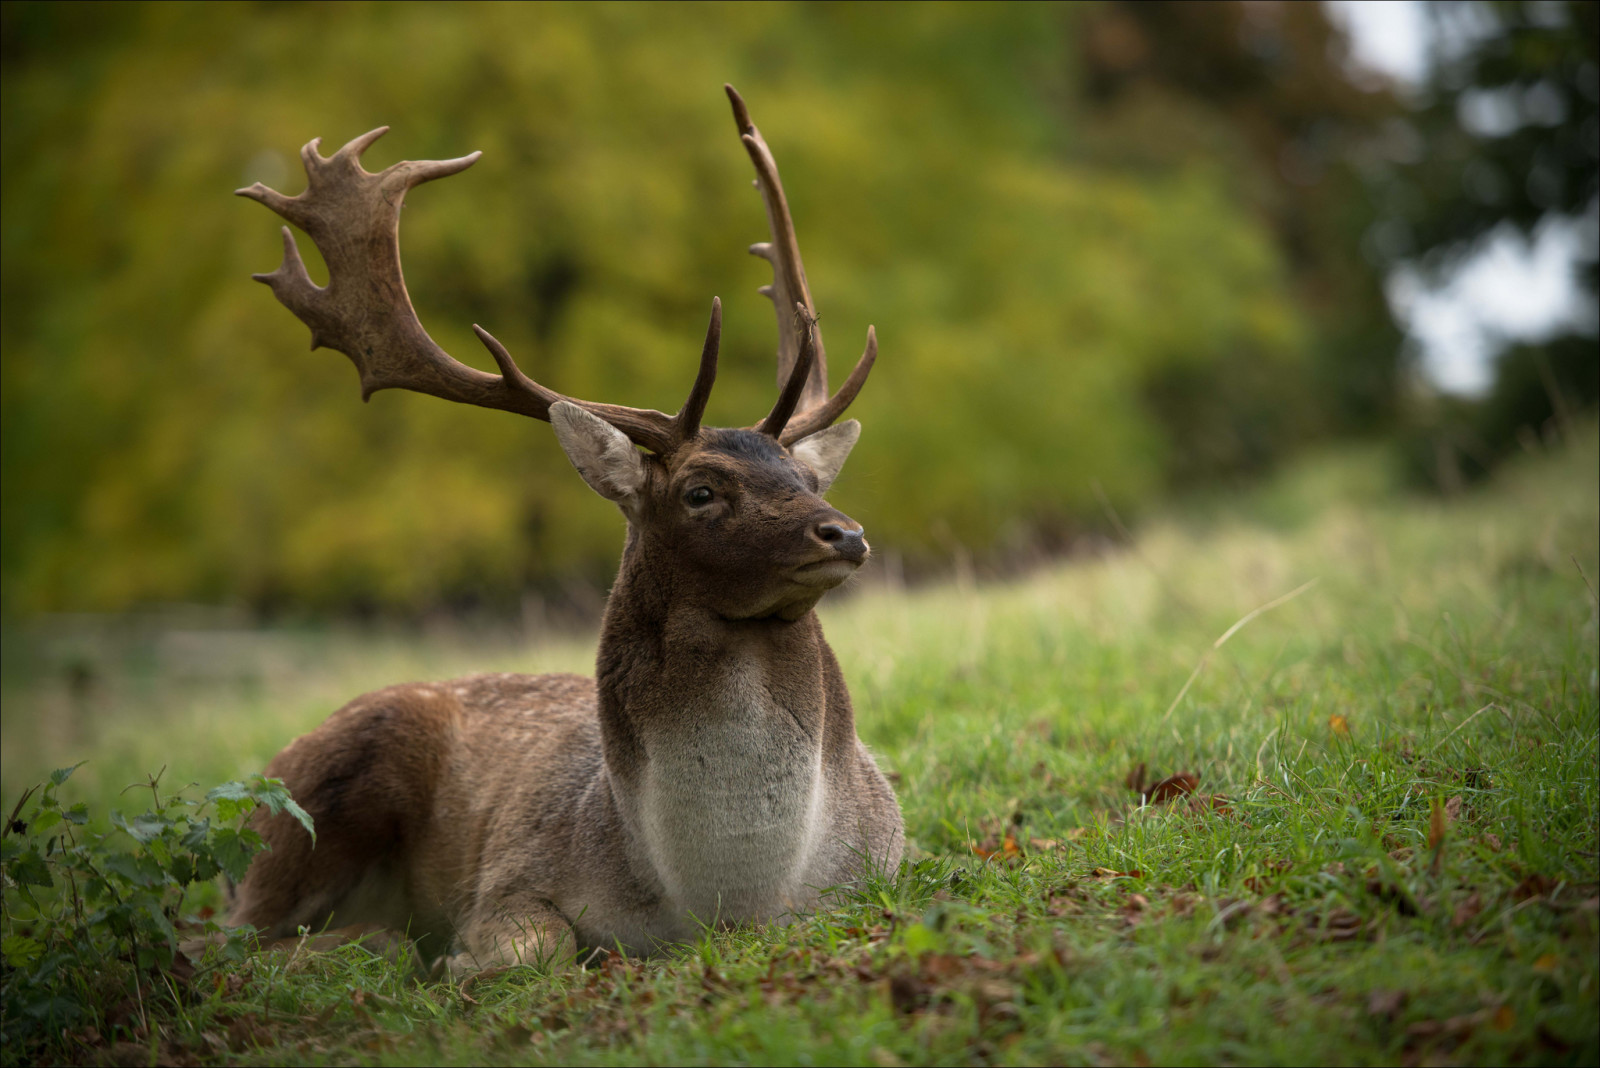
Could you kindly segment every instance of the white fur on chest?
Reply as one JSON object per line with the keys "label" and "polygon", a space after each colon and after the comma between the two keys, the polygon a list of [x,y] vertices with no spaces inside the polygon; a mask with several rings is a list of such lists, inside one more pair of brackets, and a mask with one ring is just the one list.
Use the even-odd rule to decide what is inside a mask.
{"label": "white fur on chest", "polygon": [[771,920],[802,906],[812,895],[805,886],[804,873],[823,832],[825,795],[819,742],[806,736],[788,711],[777,704],[763,684],[758,666],[734,670],[719,691],[685,709],[677,724],[645,741],[649,757],[639,783],[636,812],[645,851],[670,899],[663,906],[680,918],[691,914],[702,922]]}

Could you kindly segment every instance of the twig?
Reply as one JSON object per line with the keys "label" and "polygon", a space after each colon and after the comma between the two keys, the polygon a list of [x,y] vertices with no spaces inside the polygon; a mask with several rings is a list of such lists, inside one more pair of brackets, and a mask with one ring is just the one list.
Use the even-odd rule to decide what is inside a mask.
{"label": "twig", "polygon": [[12,825],[16,823],[21,810],[31,795],[39,788],[38,783],[25,790],[14,807],[3,828],[0,828],[0,837],[10,833]]}
{"label": "twig", "polygon": [[1256,608],[1242,617],[1225,631],[1202,656],[1183,686],[1162,717],[1160,722],[1165,723],[1182,700],[1207,664],[1212,655],[1236,633],[1256,617],[1297,597],[1317,584],[1321,579],[1313,578],[1290,592]]}

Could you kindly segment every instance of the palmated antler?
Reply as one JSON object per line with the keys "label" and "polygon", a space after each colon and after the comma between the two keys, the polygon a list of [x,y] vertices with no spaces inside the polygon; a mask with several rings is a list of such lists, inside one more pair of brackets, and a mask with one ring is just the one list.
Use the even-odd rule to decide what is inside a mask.
{"label": "palmated antler", "polygon": [[865,351],[843,385],[830,398],[824,347],[798,247],[794,226],[772,153],[752,121],[744,101],[730,84],[725,87],[742,140],[758,175],[754,183],[763,197],[772,240],[751,245],[750,252],[767,260],[773,268],[774,283],[759,290],[773,300],[777,314],[779,336],[777,378],[782,394],[772,413],[756,428],[788,445],[831,425],[852,403],[867,378],[876,357],[875,331],[869,326]]}
{"label": "palmated antler", "polygon": [[360,374],[363,399],[384,388],[402,388],[468,404],[511,411],[547,421],[551,404],[564,400],[586,408],[650,451],[667,456],[696,435],[715,378],[721,325],[720,301],[714,300],[698,374],[685,405],[677,415],[570,398],[541,386],[522,373],[503,345],[475,323],[474,329],[502,372],[495,375],[473,369],[452,358],[423,330],[410,301],[401,270],[398,239],[399,212],[407,190],[423,182],[456,174],[475,163],[482,153],[445,161],[402,161],[375,175],[360,167],[360,155],[389,129],[382,126],[348,142],[330,158],[319,155],[317,138],[301,149],[309,184],[306,192],[291,198],[258,183],[236,193],[260,202],[309,233],[329,268],[329,286],[319,288],[310,279],[288,226],[283,228],[284,261],[276,271],[252,276],[271,287],[276,297],[312,330],[312,348],[327,346],[347,354]]}

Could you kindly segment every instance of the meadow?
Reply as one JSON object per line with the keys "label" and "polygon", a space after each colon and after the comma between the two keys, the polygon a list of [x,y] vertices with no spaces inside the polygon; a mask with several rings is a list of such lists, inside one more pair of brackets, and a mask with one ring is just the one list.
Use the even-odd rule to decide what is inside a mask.
{"label": "meadow", "polygon": [[[1507,464],[1490,484],[1447,499],[1400,496],[1378,451],[1323,454],[1241,497],[1190,502],[1103,552],[1079,555],[1012,580],[900,587],[878,580],[824,606],[825,628],[851,686],[860,731],[896,784],[911,841],[907,862],[795,926],[718,932],[646,962],[613,957],[585,969],[521,967],[460,983],[432,981],[404,956],[293,946],[144,979],[137,1007],[96,1006],[93,1022],[43,1037],[7,1020],[4,1060],[121,1063],[981,1063],[1593,1063],[1600,1058],[1597,635],[1600,521],[1600,437],[1587,425],[1570,442]],[[594,639],[445,624],[401,632],[253,628],[197,609],[160,622],[84,618],[8,627],[4,653],[3,804],[54,768],[85,760],[61,797],[135,814],[146,795],[123,788],[163,768],[166,788],[242,777],[355,693],[404,679],[496,670],[589,670]],[[219,903],[210,884],[189,897],[195,913]]]}

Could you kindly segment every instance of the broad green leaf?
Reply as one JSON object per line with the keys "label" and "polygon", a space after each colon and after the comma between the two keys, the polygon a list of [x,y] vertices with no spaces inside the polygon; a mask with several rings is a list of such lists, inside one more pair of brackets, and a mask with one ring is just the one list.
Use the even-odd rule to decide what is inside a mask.
{"label": "broad green leaf", "polygon": [[130,822],[120,813],[113,811],[110,818],[113,825],[125,831],[136,840],[142,843],[147,843],[158,837],[172,825],[172,821],[155,813],[145,812]]}
{"label": "broad green leaf", "polygon": [[229,829],[221,829],[213,836],[212,849],[216,861],[229,876],[237,881],[243,879],[251,859],[255,852],[246,841],[242,840],[240,832]]}
{"label": "broad green leaf", "polygon": [[48,864],[35,848],[28,848],[6,863],[6,871],[9,877],[18,884],[48,887],[53,884]]}
{"label": "broad green leaf", "polygon": [[0,950],[8,964],[15,968],[25,968],[31,966],[42,955],[43,945],[31,938],[21,934],[11,934],[0,941]]}
{"label": "broad green leaf", "polygon": [[128,853],[116,853],[105,856],[100,865],[103,870],[120,876],[136,887],[157,887],[166,885],[168,880],[165,872],[153,857]]}

